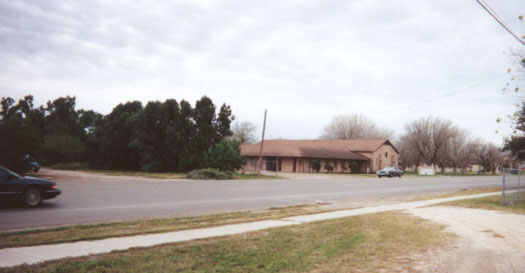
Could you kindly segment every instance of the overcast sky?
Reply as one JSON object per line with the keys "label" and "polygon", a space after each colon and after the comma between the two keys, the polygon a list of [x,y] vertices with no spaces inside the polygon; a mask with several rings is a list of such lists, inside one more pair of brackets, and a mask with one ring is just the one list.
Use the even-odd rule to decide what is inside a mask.
{"label": "overcast sky", "polygon": [[[431,115],[452,120],[457,126],[470,130],[472,136],[500,144],[503,135],[511,133],[508,124],[496,124],[496,118],[514,112],[516,99],[500,91],[511,78],[505,71],[511,65],[510,50],[520,48],[520,44],[495,21],[475,0],[415,1],[179,1],[60,1],[10,1],[0,1],[0,96],[8,96],[18,99],[27,94],[34,94],[37,105],[65,95],[77,96],[77,108],[92,109],[107,115],[118,103],[134,100],[147,101],[170,98],[189,100],[192,104],[203,95],[207,95],[219,106],[224,102],[231,105],[237,120],[247,120],[256,124],[260,135],[264,110],[268,108],[267,137],[296,139],[317,138],[333,116],[343,114],[362,114],[400,134],[404,132],[403,125],[415,119]],[[525,35],[525,25],[517,16],[525,14],[525,3],[521,0],[487,1],[496,12],[518,35]]]}

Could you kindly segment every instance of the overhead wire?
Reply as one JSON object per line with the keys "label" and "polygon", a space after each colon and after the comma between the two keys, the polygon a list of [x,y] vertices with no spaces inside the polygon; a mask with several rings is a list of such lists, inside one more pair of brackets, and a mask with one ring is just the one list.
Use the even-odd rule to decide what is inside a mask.
{"label": "overhead wire", "polygon": [[460,93],[477,86],[484,84],[493,80],[501,77],[506,75],[508,74],[501,74],[488,79],[470,85],[451,92],[447,93],[443,95],[428,99],[418,102],[410,104],[402,105],[398,107],[392,108],[385,111],[379,112],[379,114],[387,113],[393,111],[416,106],[429,103],[434,101]]}
{"label": "overhead wire", "polygon": [[503,28],[504,28],[514,37],[523,45],[525,45],[525,41],[524,41],[517,35],[508,27],[503,22],[497,15],[488,5],[484,0],[475,0],[497,21]]}

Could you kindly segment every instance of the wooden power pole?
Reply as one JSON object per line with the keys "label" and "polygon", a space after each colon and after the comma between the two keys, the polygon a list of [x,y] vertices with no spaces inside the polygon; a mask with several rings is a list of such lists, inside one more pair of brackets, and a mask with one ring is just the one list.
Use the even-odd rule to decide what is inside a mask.
{"label": "wooden power pole", "polygon": [[267,110],[265,108],[264,118],[263,129],[262,133],[262,137],[260,151],[259,158],[258,175],[259,176],[261,175],[262,163],[262,156],[264,140],[265,132],[266,118],[267,114]]}

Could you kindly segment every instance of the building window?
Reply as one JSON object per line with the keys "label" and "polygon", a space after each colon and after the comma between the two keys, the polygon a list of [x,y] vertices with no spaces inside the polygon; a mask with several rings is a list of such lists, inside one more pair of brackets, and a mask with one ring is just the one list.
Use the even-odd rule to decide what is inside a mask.
{"label": "building window", "polygon": [[385,152],[385,158],[389,157],[388,156],[388,152]]}

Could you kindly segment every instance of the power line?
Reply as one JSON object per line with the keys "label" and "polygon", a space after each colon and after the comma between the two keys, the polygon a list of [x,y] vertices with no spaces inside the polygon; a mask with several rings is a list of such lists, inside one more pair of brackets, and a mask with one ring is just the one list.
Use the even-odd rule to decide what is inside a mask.
{"label": "power line", "polygon": [[503,74],[496,76],[486,80],[478,82],[460,89],[447,93],[443,95],[432,98],[415,103],[411,104],[404,105],[380,112],[377,114],[381,114],[397,110],[406,108],[420,105],[429,103],[434,101],[440,99],[454,95],[468,90],[472,88],[486,83],[506,75],[507,74]]}
{"label": "power line", "polygon": [[513,36],[523,45],[525,45],[525,43],[524,41],[520,39],[520,37],[511,31],[510,28],[508,28],[490,7],[486,4],[484,0],[475,0],[497,21],[503,28],[504,28]]}

